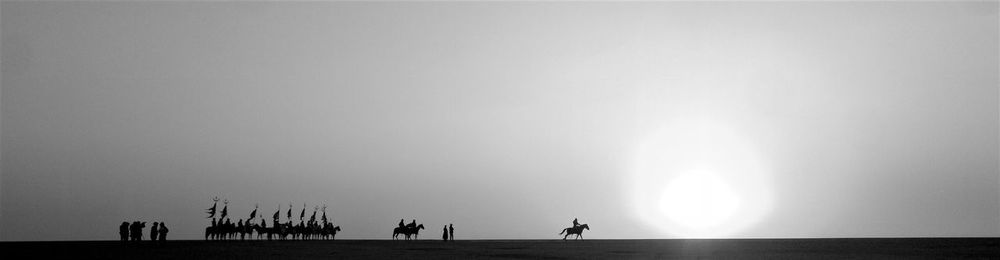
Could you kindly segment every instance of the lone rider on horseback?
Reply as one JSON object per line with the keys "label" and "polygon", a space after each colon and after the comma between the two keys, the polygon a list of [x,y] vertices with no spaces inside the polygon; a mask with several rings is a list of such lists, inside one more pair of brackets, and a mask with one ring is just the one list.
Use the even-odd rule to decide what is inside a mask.
{"label": "lone rider on horseback", "polygon": [[563,240],[566,240],[567,237],[571,235],[577,235],[576,239],[582,239],[582,234],[584,230],[589,230],[589,225],[587,224],[581,224],[579,223],[577,218],[574,218],[573,222],[573,226],[568,228],[564,228],[559,234],[561,235],[565,233]]}

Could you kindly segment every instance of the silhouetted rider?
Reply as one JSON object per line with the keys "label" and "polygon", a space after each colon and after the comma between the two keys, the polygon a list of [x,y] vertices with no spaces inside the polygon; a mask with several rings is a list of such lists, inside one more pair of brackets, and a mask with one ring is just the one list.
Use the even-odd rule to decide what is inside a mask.
{"label": "silhouetted rider", "polygon": [[579,226],[578,219],[576,218],[574,218],[573,223],[573,227],[575,228]]}

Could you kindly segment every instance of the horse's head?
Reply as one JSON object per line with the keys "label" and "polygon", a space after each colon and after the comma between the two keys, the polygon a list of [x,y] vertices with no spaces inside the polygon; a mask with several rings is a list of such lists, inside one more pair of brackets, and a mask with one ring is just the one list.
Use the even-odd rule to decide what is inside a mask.
{"label": "horse's head", "polygon": [[333,230],[337,231],[341,231],[341,230],[340,226],[335,226]]}
{"label": "horse's head", "polygon": [[425,229],[423,224],[420,224],[416,227],[419,229]]}
{"label": "horse's head", "polygon": [[589,230],[589,225],[587,224],[582,224],[581,227],[585,229]]}

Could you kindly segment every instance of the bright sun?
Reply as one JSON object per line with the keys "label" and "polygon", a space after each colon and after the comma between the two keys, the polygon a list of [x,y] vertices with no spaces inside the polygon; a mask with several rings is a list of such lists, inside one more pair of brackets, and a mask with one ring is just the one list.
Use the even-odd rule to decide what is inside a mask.
{"label": "bright sun", "polygon": [[695,171],[682,174],[672,181],[665,187],[659,200],[659,209],[663,215],[673,221],[686,226],[698,228],[705,228],[720,225],[734,214],[739,207],[740,199],[723,180],[711,172],[703,171]]}
{"label": "bright sun", "polygon": [[770,210],[772,199],[769,175],[758,153],[749,142],[726,125],[705,120],[679,122],[659,129],[643,141],[637,151],[634,172],[629,188],[636,217],[651,227],[655,227],[670,235],[684,237],[729,237],[757,222]]}

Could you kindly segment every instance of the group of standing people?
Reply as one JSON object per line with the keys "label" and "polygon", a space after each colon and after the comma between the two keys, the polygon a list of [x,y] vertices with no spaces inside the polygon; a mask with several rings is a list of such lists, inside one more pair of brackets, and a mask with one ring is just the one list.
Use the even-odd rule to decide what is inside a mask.
{"label": "group of standing people", "polygon": [[[131,241],[141,241],[143,238],[143,230],[145,227],[146,222],[135,221],[131,223],[126,221],[121,224],[119,229],[120,239],[122,242]],[[153,222],[150,232],[150,240],[155,242],[158,241],[162,242],[166,241],[166,237],[169,230],[165,225],[165,222]]]}
{"label": "group of standing people", "polygon": [[442,239],[445,241],[454,240],[454,228],[452,224],[450,224],[445,226],[444,225]]}

